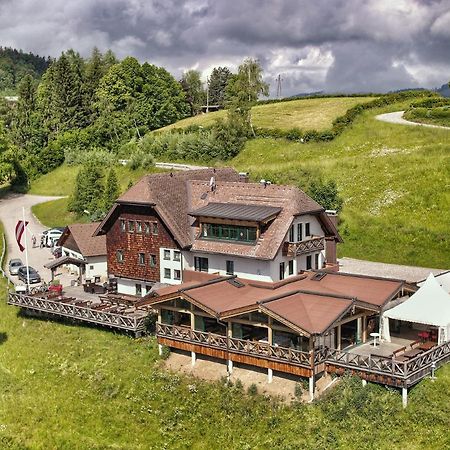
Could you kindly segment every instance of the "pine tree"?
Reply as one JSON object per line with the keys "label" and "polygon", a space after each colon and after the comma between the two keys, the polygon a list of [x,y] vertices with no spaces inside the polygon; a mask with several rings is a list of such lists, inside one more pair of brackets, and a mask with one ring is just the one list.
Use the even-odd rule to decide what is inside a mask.
{"label": "pine tree", "polygon": [[218,105],[223,107],[225,103],[225,95],[226,87],[230,78],[232,74],[227,67],[214,67],[209,78],[209,105]]}
{"label": "pine tree", "polygon": [[79,215],[87,214],[92,217],[96,212],[102,208],[102,202],[104,189],[102,181],[103,174],[97,166],[89,162],[88,161],[79,171],[76,180],[75,189],[69,203],[69,210],[78,214]]}
{"label": "pine tree", "polygon": [[104,193],[104,210],[107,211],[111,208],[116,200],[120,194],[117,176],[114,168],[111,168],[108,174],[106,185]]}

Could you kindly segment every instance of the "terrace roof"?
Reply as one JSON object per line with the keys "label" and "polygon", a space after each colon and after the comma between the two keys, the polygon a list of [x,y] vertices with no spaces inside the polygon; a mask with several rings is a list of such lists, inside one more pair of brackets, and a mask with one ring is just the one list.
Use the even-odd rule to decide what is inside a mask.
{"label": "terrace roof", "polygon": [[277,215],[281,211],[281,207],[258,205],[227,203],[216,203],[212,202],[191,212],[190,215],[195,216],[240,220],[245,221],[264,222]]}

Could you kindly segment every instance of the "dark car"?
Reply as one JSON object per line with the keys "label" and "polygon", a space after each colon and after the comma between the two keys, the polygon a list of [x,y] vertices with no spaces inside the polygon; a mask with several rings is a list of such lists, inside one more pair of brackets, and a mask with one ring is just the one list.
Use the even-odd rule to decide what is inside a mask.
{"label": "dark car", "polygon": [[[29,283],[31,284],[36,283],[40,283],[41,282],[41,278],[37,271],[33,268],[29,266],[28,266],[23,266],[18,269],[18,278],[25,283],[27,283],[28,281],[28,277],[29,275]],[[28,276],[27,273],[27,267],[28,267],[28,270],[29,274]]]}

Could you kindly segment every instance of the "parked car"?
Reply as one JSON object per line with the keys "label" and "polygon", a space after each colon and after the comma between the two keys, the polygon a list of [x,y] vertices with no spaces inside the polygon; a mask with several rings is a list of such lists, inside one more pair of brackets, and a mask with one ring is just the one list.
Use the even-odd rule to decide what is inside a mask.
{"label": "parked car", "polygon": [[30,284],[36,283],[40,283],[41,282],[41,278],[37,271],[33,268],[30,266],[23,266],[18,269],[18,277],[22,282],[27,283],[28,279],[27,270],[28,267],[29,276],[29,280]]}
{"label": "parked car", "polygon": [[9,268],[9,273],[12,275],[18,275],[18,269],[23,266],[21,259],[11,259],[9,262],[8,266]]}
{"label": "parked car", "polygon": [[58,228],[54,228],[44,231],[42,237],[43,246],[48,247],[53,247],[57,242],[62,235],[65,228],[61,228],[57,227]]}

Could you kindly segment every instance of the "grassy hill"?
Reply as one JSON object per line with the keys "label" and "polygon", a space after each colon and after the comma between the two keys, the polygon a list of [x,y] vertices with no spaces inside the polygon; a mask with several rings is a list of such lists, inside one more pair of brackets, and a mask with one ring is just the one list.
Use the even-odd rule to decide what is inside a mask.
{"label": "grassy hill", "polygon": [[[344,114],[349,109],[357,104],[364,103],[374,100],[374,97],[333,97],[331,98],[315,98],[303,99],[286,102],[273,103],[256,106],[252,108],[252,119],[255,126],[265,128],[276,128],[284,130],[288,130],[293,128],[323,130],[330,128],[334,119]],[[213,124],[215,120],[226,116],[226,111],[218,111],[184,119],[161,129],[156,131],[165,131],[176,128],[185,128],[192,125],[203,126],[208,126]]]}

